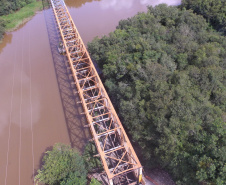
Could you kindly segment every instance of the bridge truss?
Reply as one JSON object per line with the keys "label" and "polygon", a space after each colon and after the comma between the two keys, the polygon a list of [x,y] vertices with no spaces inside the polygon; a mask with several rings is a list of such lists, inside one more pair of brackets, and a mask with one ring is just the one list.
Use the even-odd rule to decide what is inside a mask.
{"label": "bridge truss", "polygon": [[142,173],[142,167],[136,154],[111,102],[89,55],[83,42],[71,17],[63,0],[51,0],[52,6],[64,48],[78,93],[87,119],[90,130],[98,152],[99,157],[100,157],[110,185],[117,184],[135,184],[141,181]]}

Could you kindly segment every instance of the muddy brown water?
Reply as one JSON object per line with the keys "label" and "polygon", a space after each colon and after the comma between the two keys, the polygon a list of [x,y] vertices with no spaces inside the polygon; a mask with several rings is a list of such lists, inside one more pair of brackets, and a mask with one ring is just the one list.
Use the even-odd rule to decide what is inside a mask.
{"label": "muddy brown water", "polygon": [[[77,104],[78,97],[74,96],[71,87],[67,69],[65,66],[64,59],[57,53],[57,36],[50,10],[45,10],[36,14],[30,21],[20,26],[17,30],[6,34],[0,46],[0,153],[0,185],[33,185],[33,177],[40,165],[40,161],[43,153],[53,145],[58,142],[69,144],[81,151],[83,150],[85,144],[90,137],[89,132],[82,127],[86,122],[85,118],[80,114],[82,111],[81,105]],[[66,3],[73,19],[86,45],[94,36],[102,36],[114,30],[117,25],[119,20],[128,18],[141,11],[146,11],[146,5],[155,5],[159,3],[169,3],[172,5],[180,4],[179,0],[171,1],[173,0],[106,0],[66,0]]]}

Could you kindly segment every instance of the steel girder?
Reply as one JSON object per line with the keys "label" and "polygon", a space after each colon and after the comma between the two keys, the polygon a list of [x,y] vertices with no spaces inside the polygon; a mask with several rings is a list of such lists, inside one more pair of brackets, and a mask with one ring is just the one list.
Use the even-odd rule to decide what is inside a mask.
{"label": "steel girder", "polygon": [[[63,0],[51,0],[51,2],[58,27],[69,64],[77,89],[88,123],[91,132],[105,171],[107,175],[110,184],[113,184],[113,179],[131,172],[135,175],[137,179],[141,180],[142,171],[142,167],[137,156],[123,127],[109,98],[90,57],[73,21]],[[127,177],[128,185],[130,182]]]}

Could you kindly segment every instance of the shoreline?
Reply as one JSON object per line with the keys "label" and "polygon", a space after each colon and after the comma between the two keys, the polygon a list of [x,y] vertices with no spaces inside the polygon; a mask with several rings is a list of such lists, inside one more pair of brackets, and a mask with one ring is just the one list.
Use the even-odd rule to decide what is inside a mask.
{"label": "shoreline", "polygon": [[39,12],[42,12],[39,10],[35,12],[34,11],[34,15],[28,17],[23,19],[24,20],[19,21],[18,24],[15,25],[15,27],[11,28],[5,30],[5,34],[8,33],[12,32],[19,28],[22,24],[24,24],[30,20]]}
{"label": "shoreline", "polygon": [[[6,22],[5,27],[5,32],[4,34],[14,31],[21,25],[27,22],[32,19],[32,18],[37,12],[41,11],[42,7],[42,1],[38,1],[34,0],[34,1],[29,4],[28,4],[19,10],[11,14],[5,15],[0,16],[0,18]],[[3,36],[0,40],[0,44],[1,43],[4,37],[4,35]]]}

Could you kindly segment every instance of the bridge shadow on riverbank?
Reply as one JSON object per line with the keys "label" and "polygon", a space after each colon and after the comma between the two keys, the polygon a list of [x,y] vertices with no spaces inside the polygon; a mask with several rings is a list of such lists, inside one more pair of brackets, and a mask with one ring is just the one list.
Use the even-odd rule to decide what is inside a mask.
{"label": "bridge shadow on riverbank", "polygon": [[83,151],[84,147],[88,141],[91,137],[89,129],[84,127],[84,126],[88,124],[85,115],[81,114],[83,111],[82,105],[76,102],[80,101],[79,95],[74,93],[77,88],[72,86],[73,79],[72,79],[66,57],[59,54],[58,50],[58,46],[61,39],[57,27],[52,9],[44,10],[44,13],[49,40],[54,65],[60,94],[63,108],[66,122],[69,136],[72,147],[77,149],[81,152]]}

